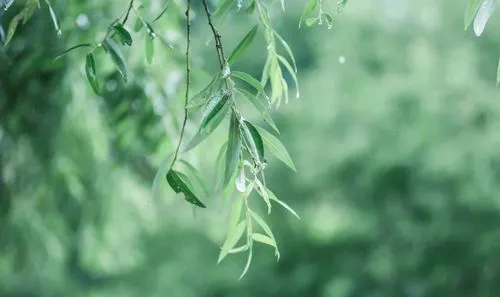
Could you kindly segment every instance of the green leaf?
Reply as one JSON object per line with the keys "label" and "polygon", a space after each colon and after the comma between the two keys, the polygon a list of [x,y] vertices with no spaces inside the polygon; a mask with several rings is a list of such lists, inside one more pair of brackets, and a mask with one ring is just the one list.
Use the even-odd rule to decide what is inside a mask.
{"label": "green leaf", "polygon": [[481,4],[484,0],[468,0],[468,1],[465,12],[464,19],[464,30],[467,30],[472,23],[478,11]]}
{"label": "green leaf", "polygon": [[84,47],[90,47],[93,45],[89,43],[85,43],[83,44],[79,44],[72,47],[64,51],[54,58],[54,61],[59,59],[67,54],[72,51],[79,48]]}
{"label": "green leaf", "polygon": [[101,94],[100,93],[100,90],[97,76],[96,74],[95,61],[93,56],[92,53],[88,53],[86,57],[85,69],[87,78],[92,88],[97,95]]}
{"label": "green leaf", "polygon": [[146,34],[148,35],[145,38],[145,43],[146,59],[148,64],[151,64],[154,56],[154,35],[150,34]]}
{"label": "green leaf", "polygon": [[244,269],[242,273],[239,278],[241,280],[246,273],[248,272],[252,259],[252,247],[251,249],[250,247],[249,252],[246,264]]}
{"label": "green leaf", "polygon": [[259,162],[262,162],[264,157],[264,148],[262,139],[260,135],[256,129],[250,122],[244,121],[242,125],[243,135],[246,144],[253,157]]}
{"label": "green leaf", "polygon": [[231,96],[231,94],[223,90],[218,91],[214,95],[210,97],[204,109],[201,124],[199,128],[204,129],[208,124],[222,109],[226,104]]}
{"label": "green leaf", "polygon": [[45,0],[45,2],[47,5],[49,9],[50,14],[52,19],[53,24],[58,36],[62,35],[61,34],[61,31],[57,17],[57,16],[49,0]]}
{"label": "green leaf", "polygon": [[21,13],[15,16],[14,16],[10,23],[8,28],[6,37],[5,41],[5,45],[7,45],[11,40],[14,35],[18,25],[22,18],[22,17]]}
{"label": "green leaf", "polygon": [[203,129],[200,128],[193,138],[190,141],[186,147],[183,151],[183,153],[184,153],[192,149],[208,137],[212,132],[216,130],[216,129],[225,118],[226,115],[229,109],[229,105],[226,104],[213,118]]}
{"label": "green leaf", "polygon": [[229,11],[229,10],[234,3],[234,0],[223,0],[224,2],[220,5],[218,6],[216,10],[213,14],[213,18],[215,19],[219,19],[225,16]]}
{"label": "green leaf", "polygon": [[120,49],[116,43],[112,40],[110,39],[106,39],[103,43],[104,48],[108,54],[111,58],[125,82],[127,82],[128,78],[127,71],[123,55]]}
{"label": "green leaf", "polygon": [[296,87],[296,97],[297,99],[300,95],[300,93],[298,81],[296,74],[296,73],[292,67],[289,63],[283,56],[279,55],[277,55],[278,60],[282,63],[290,74],[291,75]]}
{"label": "green leaf", "polygon": [[138,32],[142,29],[144,25],[143,21],[139,18],[137,18],[134,26],[134,31],[137,32]]}
{"label": "green leaf", "polygon": [[481,5],[474,20],[473,29],[474,27],[474,32],[476,36],[481,36],[485,28],[487,23],[492,15],[495,9],[495,1],[497,0],[484,0]]}
{"label": "green leaf", "polygon": [[500,58],[499,60],[497,70],[497,85],[499,85],[500,83]]}
{"label": "green leaf", "polygon": [[304,9],[301,17],[299,21],[299,27],[300,29],[301,25],[306,19],[308,17],[314,12],[319,2],[319,0],[309,0]]}
{"label": "green leaf", "polygon": [[239,121],[236,114],[233,112],[231,116],[230,124],[229,128],[228,145],[226,155],[226,161],[224,181],[223,185],[227,185],[234,174],[237,168],[240,161],[240,157],[242,140],[241,138]]}
{"label": "green leaf", "polygon": [[186,171],[186,175],[192,179],[196,180],[197,183],[203,192],[205,196],[209,196],[209,192],[207,187],[200,173],[192,164],[185,160],[180,159],[179,162],[180,163],[185,167]]}
{"label": "green leaf", "polygon": [[319,19],[319,17],[314,17],[316,18],[307,18],[305,21],[306,26],[310,27],[316,23]]}
{"label": "green leaf", "polygon": [[323,16],[325,20],[329,29],[332,29],[334,24],[334,19],[332,14],[327,12],[323,12],[322,14],[322,18]]}
{"label": "green leaf", "polygon": [[238,94],[239,93],[250,101],[250,102],[257,110],[262,116],[265,122],[269,125],[279,134],[279,130],[273,120],[270,113],[270,106],[269,101],[265,100],[267,99],[261,98],[264,100],[260,100],[258,97],[243,89],[237,89]]}
{"label": "green leaf", "polygon": [[275,249],[275,253],[278,258],[279,258],[279,252],[277,244],[274,236],[270,228],[266,222],[256,213],[250,210],[249,209],[250,214],[255,222],[260,226],[267,236],[269,236],[274,243]]}
{"label": "green leaf", "polygon": [[276,243],[270,237],[263,234],[257,233],[253,233],[252,235],[252,239],[255,241],[272,246],[272,247],[276,248]]}
{"label": "green leaf", "polygon": [[[257,186],[258,191],[260,195],[263,199],[266,204],[268,210],[268,214],[272,213],[271,212],[271,208],[272,208],[270,201],[270,198],[268,194],[264,185],[257,179],[256,178],[255,182]],[[263,180],[264,182],[264,179]]]}
{"label": "green leaf", "polygon": [[293,68],[295,73],[299,72],[298,71],[296,61],[293,52],[291,48],[285,40],[275,31],[275,35],[278,39],[289,56],[292,62]]}
{"label": "green leaf", "polygon": [[114,31],[117,35],[119,39],[123,46],[124,45],[131,46],[132,44],[132,38],[130,34],[122,25],[118,23],[119,24],[114,25],[113,28]]}
{"label": "green leaf", "polygon": [[246,225],[246,220],[242,220],[236,227],[236,228],[229,233],[228,234],[224,243],[221,249],[217,263],[219,263],[225,258],[238,242],[242,237],[244,233]]}
{"label": "green leaf", "polygon": [[219,256],[218,263],[223,260],[229,251],[231,249],[235,246],[241,237],[245,229],[246,225],[246,220],[240,221],[241,216],[243,208],[245,201],[250,194],[253,189],[251,186],[245,193],[237,196],[231,206],[231,210],[230,215],[228,222],[227,233],[226,238]]}
{"label": "green leaf", "polygon": [[183,193],[186,201],[194,205],[202,208],[206,208],[206,207],[196,196],[189,187],[187,183],[180,178],[179,172],[178,172],[174,170],[170,170],[167,174],[166,177],[169,184],[173,190],[177,193]]}
{"label": "green leaf", "polygon": [[235,71],[231,73],[232,76],[241,80],[252,86],[254,88],[259,92],[267,96],[265,93],[264,86],[257,80],[250,75],[246,73],[237,71]]}
{"label": "green leaf", "polygon": [[170,168],[172,159],[171,158],[173,154],[169,153],[163,160],[156,174],[155,175],[152,185],[151,191],[151,195],[152,199],[155,199],[159,184],[163,177],[166,173],[169,168]]}
{"label": "green leaf", "polygon": [[286,149],[280,141],[273,135],[264,129],[257,126],[256,128],[261,136],[265,146],[269,152],[275,156],[286,165],[293,170],[297,171],[294,163],[292,159]]}
{"label": "green leaf", "polygon": [[255,25],[245,36],[236,47],[230,55],[228,61],[230,65],[234,64],[238,59],[245,51],[253,41],[256,35],[258,29],[258,25]]}
{"label": "green leaf", "polygon": [[212,79],[209,84],[196,94],[190,99],[188,105],[185,107],[188,109],[194,109],[206,104],[207,97],[208,97],[210,93],[213,93],[213,88],[216,86],[217,82],[220,82],[220,73],[217,73]]}
{"label": "green leaf", "polygon": [[270,189],[266,188],[269,198],[279,204],[293,215],[298,219],[300,220],[300,218],[298,214],[288,205],[284,202],[278,199],[276,196]]}
{"label": "green leaf", "polygon": [[257,1],[253,0],[248,7],[247,9],[246,7],[246,11],[248,15],[252,15],[254,13],[256,6],[256,2]]}

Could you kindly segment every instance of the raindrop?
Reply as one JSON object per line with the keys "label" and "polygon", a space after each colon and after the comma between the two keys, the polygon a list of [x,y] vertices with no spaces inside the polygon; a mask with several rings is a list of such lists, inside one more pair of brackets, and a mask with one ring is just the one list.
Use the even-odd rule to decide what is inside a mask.
{"label": "raindrop", "polygon": [[338,60],[340,64],[345,64],[346,60],[345,56],[340,56]]}
{"label": "raindrop", "polygon": [[90,23],[89,19],[87,15],[83,13],[82,13],[77,16],[76,21],[77,26],[81,29],[86,29],[89,27]]}
{"label": "raindrop", "polygon": [[62,33],[61,29],[58,29],[57,32],[57,37],[60,38],[62,34]]}

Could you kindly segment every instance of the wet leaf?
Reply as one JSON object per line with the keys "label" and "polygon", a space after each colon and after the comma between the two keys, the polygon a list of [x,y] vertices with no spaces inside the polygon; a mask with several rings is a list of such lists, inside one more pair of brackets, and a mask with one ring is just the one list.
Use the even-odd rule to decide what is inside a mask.
{"label": "wet leaf", "polygon": [[258,29],[258,25],[255,25],[245,36],[236,47],[233,51],[229,57],[228,62],[231,65],[235,63],[238,59],[246,50],[253,41],[256,35]]}
{"label": "wet leaf", "polygon": [[256,129],[250,122],[244,121],[242,125],[243,137],[248,148],[252,155],[258,162],[262,162],[264,157],[264,148],[262,139],[260,135]]}
{"label": "wet leaf", "polygon": [[101,94],[100,93],[100,90],[98,80],[96,73],[95,61],[93,56],[92,53],[88,53],[86,57],[85,69],[87,78],[92,88],[97,95]]}
{"label": "wet leaf", "polygon": [[[168,182],[172,189],[177,193],[183,193],[186,201],[194,205],[203,208],[207,208],[196,196],[187,184],[191,182],[186,181],[181,178],[179,172],[174,170],[170,170],[166,176]],[[182,177],[187,178],[186,175]]]}
{"label": "wet leaf", "polygon": [[275,156],[286,165],[293,170],[297,171],[294,163],[292,159],[284,146],[280,141],[280,140],[270,133],[264,129],[257,126],[256,128],[261,136],[265,146],[269,152]]}
{"label": "wet leaf", "polygon": [[236,114],[232,112],[229,128],[228,145],[226,155],[226,162],[224,180],[223,186],[228,184],[231,178],[234,174],[240,162],[240,157],[242,140],[241,138],[239,121]]}
{"label": "wet leaf", "polygon": [[123,45],[131,46],[132,44],[132,38],[129,32],[120,24],[117,24],[113,26],[113,29],[120,41]]}
{"label": "wet leaf", "polygon": [[111,39],[107,39],[103,42],[103,46],[117,68],[124,81],[127,82],[128,78],[127,71],[123,55],[120,49],[116,43],[112,40]]}

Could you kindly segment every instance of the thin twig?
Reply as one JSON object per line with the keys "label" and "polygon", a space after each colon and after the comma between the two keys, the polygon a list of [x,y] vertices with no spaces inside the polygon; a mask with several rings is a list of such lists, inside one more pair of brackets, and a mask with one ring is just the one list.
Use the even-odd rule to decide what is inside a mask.
{"label": "thin twig", "polygon": [[191,1],[187,0],[187,6],[185,14],[186,16],[186,34],[187,38],[186,51],[186,88],[185,92],[184,113],[184,118],[182,126],[179,140],[173,159],[172,163],[170,168],[172,168],[175,163],[177,159],[181,144],[184,136],[186,124],[187,124],[188,112],[187,107],[189,98],[190,78],[190,57],[191,35],[191,28],[190,9]]}
{"label": "thin twig", "polygon": [[129,17],[130,12],[132,9],[133,8],[134,0],[130,0],[130,2],[127,10],[123,20],[122,23],[122,25],[125,25]]}
{"label": "thin twig", "polygon": [[223,70],[227,63],[226,57],[225,56],[221,39],[221,36],[213,23],[211,14],[208,7],[208,2],[207,0],[203,0],[204,8],[208,19],[209,25],[211,29],[214,36],[215,43],[220,65],[221,70]]}

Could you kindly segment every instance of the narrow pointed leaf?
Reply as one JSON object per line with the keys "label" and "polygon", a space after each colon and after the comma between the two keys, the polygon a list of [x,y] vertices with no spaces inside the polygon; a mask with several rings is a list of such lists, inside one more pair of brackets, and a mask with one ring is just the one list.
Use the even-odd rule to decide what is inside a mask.
{"label": "narrow pointed leaf", "polygon": [[210,98],[203,112],[203,115],[200,127],[204,129],[207,125],[222,109],[230,98],[231,94],[224,91],[219,91]]}
{"label": "narrow pointed leaf", "polygon": [[213,14],[213,16],[215,19],[219,19],[224,17],[229,11],[234,2],[234,0],[221,0],[224,1],[221,5],[218,6],[216,10]]}
{"label": "narrow pointed leaf", "polygon": [[236,114],[233,112],[231,116],[230,124],[229,128],[228,145],[226,156],[226,161],[224,181],[223,186],[227,185],[235,172],[237,168],[240,161],[241,146],[242,142],[240,132],[239,121]]}
{"label": "narrow pointed leaf", "polygon": [[217,263],[220,263],[229,253],[231,249],[233,249],[240,240],[242,237],[244,233],[246,225],[246,220],[242,220],[236,227],[227,237],[221,249]]}
{"label": "narrow pointed leaf", "polygon": [[87,78],[92,88],[97,95],[101,94],[100,93],[100,90],[98,80],[96,73],[95,61],[93,56],[92,53],[88,53],[86,57],[85,69]]}
{"label": "narrow pointed leaf", "polygon": [[112,40],[108,39],[104,41],[103,46],[117,68],[124,81],[127,82],[128,78],[127,70],[126,67],[123,55],[120,49],[116,43]]}
{"label": "narrow pointed leaf", "polygon": [[258,29],[258,25],[255,25],[245,36],[236,47],[229,57],[228,62],[231,65],[235,63],[238,59],[245,51],[253,41],[256,35]]}
{"label": "narrow pointed leaf", "polygon": [[152,64],[153,59],[154,55],[154,38],[152,34],[147,34],[147,35],[145,38],[145,46],[146,56],[146,60],[148,64]]}
{"label": "narrow pointed leaf", "polygon": [[258,191],[260,195],[263,199],[266,204],[268,211],[268,216],[271,212],[271,208],[272,208],[270,201],[270,198],[268,194],[264,185],[258,180],[256,180],[256,183]]}
{"label": "narrow pointed leaf", "polygon": [[139,18],[137,18],[137,19],[134,26],[134,30],[135,32],[139,32],[143,27],[144,25],[143,21]]}
{"label": "narrow pointed leaf", "polygon": [[497,70],[497,85],[499,85],[500,83],[500,58],[498,63]]}
{"label": "narrow pointed leaf", "polygon": [[205,195],[207,196],[209,195],[209,191],[205,183],[205,182],[200,173],[192,164],[185,160],[180,160],[179,162],[186,168],[186,172],[190,179],[195,180]]}
{"label": "narrow pointed leaf", "polygon": [[300,220],[300,218],[299,216],[289,205],[282,201],[278,199],[274,193],[269,189],[267,189],[268,194],[270,199],[274,201],[279,204],[293,215],[298,219]]}
{"label": "narrow pointed leaf", "polygon": [[166,173],[171,164],[171,161],[172,153],[171,153],[165,157],[160,166],[153,180],[151,191],[151,196],[154,200],[155,199],[159,184],[163,177]]}
{"label": "narrow pointed leaf", "polygon": [[256,213],[250,210],[249,211],[253,219],[262,229],[265,233],[267,235],[276,243],[275,238],[270,228],[266,222]]}
{"label": "narrow pointed leaf", "polygon": [[280,140],[270,133],[264,129],[257,126],[256,128],[258,131],[268,152],[275,156],[286,165],[293,170],[297,171],[294,163],[292,159],[286,149],[280,141]]}
{"label": "narrow pointed leaf", "polygon": [[7,45],[11,40],[14,35],[18,25],[22,18],[22,16],[23,15],[19,14],[12,19],[7,30],[7,34],[5,40],[5,45]]}
{"label": "narrow pointed leaf", "polygon": [[129,32],[119,23],[115,25],[114,24],[113,29],[114,31],[118,37],[120,41],[123,45],[131,46],[132,44],[132,38]]}
{"label": "narrow pointed leaf", "polygon": [[305,7],[299,21],[299,28],[300,28],[302,24],[315,10],[319,1],[320,0],[308,0],[308,2]]}
{"label": "narrow pointed leaf", "polygon": [[264,148],[262,139],[260,135],[256,129],[250,122],[244,121],[242,125],[243,135],[246,144],[252,155],[258,162],[262,162],[264,157]]}
{"label": "narrow pointed leaf", "polygon": [[[174,170],[170,170],[166,176],[168,182],[172,189],[177,193],[183,193],[186,201],[194,205],[203,208],[207,207],[200,201],[189,187],[187,183],[183,180],[178,172]],[[185,179],[187,178],[184,174],[183,177]]]}
{"label": "narrow pointed leaf", "polygon": [[486,25],[493,13],[495,9],[495,1],[497,0],[484,0],[484,2],[482,3],[474,20],[474,31],[476,35],[477,36],[481,36],[484,30]]}
{"label": "narrow pointed leaf", "polygon": [[276,32],[275,31],[275,35],[278,39],[289,56],[292,62],[293,68],[296,74],[298,72],[297,67],[296,61],[292,50],[291,48],[285,40]]}
{"label": "narrow pointed leaf", "polygon": [[212,120],[207,123],[202,129],[199,129],[197,133],[193,137],[185,148],[184,147],[183,153],[184,153],[192,149],[204,140],[210,135],[212,134],[225,118],[229,109],[229,105],[224,105],[222,109],[214,116]]}
{"label": "narrow pointed leaf", "polygon": [[265,93],[264,86],[257,80],[250,75],[246,73],[237,71],[233,71],[231,75],[234,77],[239,79],[245,82],[254,88],[259,92],[260,92],[265,95]]}
{"label": "narrow pointed leaf", "polygon": [[252,247],[251,249],[250,247],[249,252],[246,264],[244,269],[242,273],[239,278],[241,281],[241,277],[242,279],[243,277],[248,271],[249,270],[252,259]]}
{"label": "narrow pointed leaf", "polygon": [[50,14],[51,16],[54,27],[59,37],[61,34],[61,30],[60,28],[58,19],[56,14],[52,6],[50,1],[49,0],[45,0],[45,2],[47,5],[49,9]]}
{"label": "narrow pointed leaf", "polygon": [[276,248],[276,243],[270,237],[263,234],[257,233],[253,233],[252,235],[252,239],[255,241],[265,244],[266,244],[275,248]]}
{"label": "narrow pointed leaf", "polygon": [[476,15],[483,0],[466,0],[468,1],[465,12],[464,19],[464,30],[467,30],[472,23]]}
{"label": "narrow pointed leaf", "polygon": [[291,65],[289,63],[283,56],[279,55],[277,55],[278,60],[283,64],[292,77],[293,80],[296,87],[296,97],[297,99],[300,95],[298,80],[296,74],[293,69]]}
{"label": "narrow pointed leaf", "polygon": [[249,100],[250,102],[257,110],[261,115],[266,123],[273,128],[279,135],[279,130],[273,120],[271,116],[270,111],[271,107],[268,101],[260,96],[255,96],[246,90],[244,89],[238,89],[237,92],[239,93]]}

